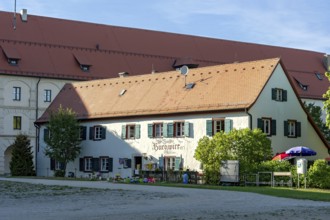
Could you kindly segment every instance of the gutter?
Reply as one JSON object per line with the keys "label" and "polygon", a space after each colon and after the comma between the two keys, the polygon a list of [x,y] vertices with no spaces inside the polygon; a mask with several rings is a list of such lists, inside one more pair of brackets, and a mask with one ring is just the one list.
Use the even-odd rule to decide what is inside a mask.
{"label": "gutter", "polygon": [[[35,153],[35,171],[37,175],[37,154],[39,150],[39,126],[34,123],[34,125],[36,129],[36,133],[35,137],[36,139],[35,144],[36,142]],[[39,105],[38,101],[39,91],[39,84],[41,79],[40,76],[36,85],[36,105],[35,116],[35,120],[39,119],[38,118]]]}
{"label": "gutter", "polygon": [[251,131],[252,129],[252,120],[253,118],[251,114],[249,113],[247,108],[245,108],[245,113],[247,113],[249,117],[249,127]]}

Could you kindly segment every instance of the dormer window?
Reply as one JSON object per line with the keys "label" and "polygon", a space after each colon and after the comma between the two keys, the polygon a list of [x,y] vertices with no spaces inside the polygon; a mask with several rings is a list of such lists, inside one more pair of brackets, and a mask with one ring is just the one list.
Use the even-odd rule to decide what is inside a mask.
{"label": "dormer window", "polygon": [[320,80],[323,80],[323,76],[318,72],[315,73],[316,77]]}
{"label": "dormer window", "polygon": [[19,65],[18,64],[19,59],[9,58],[8,59],[8,63],[13,66]]}
{"label": "dormer window", "polygon": [[305,91],[309,90],[308,89],[308,85],[306,85],[302,83],[298,80],[294,78],[298,84],[301,89]]}
{"label": "dormer window", "polygon": [[20,59],[21,59],[18,52],[17,52],[16,48],[8,46],[3,45],[1,46],[4,53],[7,59],[8,63],[12,66],[17,66]]}
{"label": "dormer window", "polygon": [[80,69],[84,72],[89,72],[91,66],[92,66],[87,57],[86,58],[86,53],[85,55],[83,54],[74,53],[74,56],[76,60],[79,65]]}

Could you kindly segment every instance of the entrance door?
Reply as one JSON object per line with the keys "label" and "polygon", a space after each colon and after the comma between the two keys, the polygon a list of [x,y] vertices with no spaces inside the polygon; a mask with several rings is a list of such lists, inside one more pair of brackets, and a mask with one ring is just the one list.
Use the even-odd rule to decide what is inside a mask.
{"label": "entrance door", "polygon": [[134,159],[134,175],[138,175],[139,172],[137,174],[137,170],[140,171],[142,168],[142,157],[140,156],[135,156]]}

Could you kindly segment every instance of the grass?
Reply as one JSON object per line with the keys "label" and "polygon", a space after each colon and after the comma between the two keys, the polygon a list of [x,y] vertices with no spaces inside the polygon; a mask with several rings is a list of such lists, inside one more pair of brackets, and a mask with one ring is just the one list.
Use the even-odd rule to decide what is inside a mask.
{"label": "grass", "polygon": [[[173,187],[194,188],[198,189],[219,190],[224,190],[244,192],[255,193],[272,196],[279,197],[297,199],[301,199],[317,201],[323,201],[330,202],[330,190],[325,190],[309,188],[306,189],[302,188],[276,187],[272,187],[264,186],[260,187],[252,186],[229,186],[207,185],[185,184],[177,183],[160,182],[152,184],[144,184],[142,185],[158,186]],[[87,181],[91,181],[87,179],[73,178],[60,178],[58,177],[54,178],[46,177],[48,178],[42,177],[44,178],[36,177],[21,177],[24,178],[31,178],[59,180],[64,180]],[[126,184],[131,184],[130,182]]]}
{"label": "grass", "polygon": [[277,187],[261,186],[263,187],[249,186],[228,186],[206,185],[183,184],[165,183],[155,183],[159,186],[175,187],[196,188],[200,189],[223,190],[234,191],[254,193],[278,197],[297,199],[301,199],[317,201],[323,201],[330,202],[330,190],[325,190],[309,188],[305,189],[299,188]]}

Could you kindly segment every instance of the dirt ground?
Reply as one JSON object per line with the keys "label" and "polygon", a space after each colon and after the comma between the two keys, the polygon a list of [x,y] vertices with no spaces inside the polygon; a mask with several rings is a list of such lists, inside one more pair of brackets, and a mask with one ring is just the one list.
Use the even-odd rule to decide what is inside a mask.
{"label": "dirt ground", "polygon": [[98,181],[64,181],[48,180],[26,179],[0,178],[0,220],[7,220],[22,219],[26,220],[39,219],[45,220],[52,219],[77,219],[81,220],[86,219],[92,220],[97,219],[145,219],[170,219],[174,220],[203,219],[303,219],[330,219],[330,203],[280,198],[249,193],[214,190],[180,188],[149,186],[138,184],[121,184]]}

